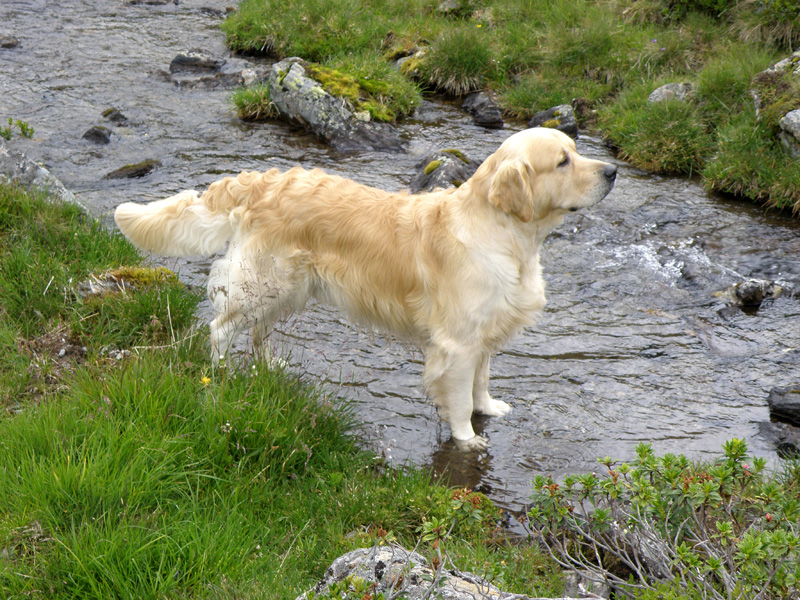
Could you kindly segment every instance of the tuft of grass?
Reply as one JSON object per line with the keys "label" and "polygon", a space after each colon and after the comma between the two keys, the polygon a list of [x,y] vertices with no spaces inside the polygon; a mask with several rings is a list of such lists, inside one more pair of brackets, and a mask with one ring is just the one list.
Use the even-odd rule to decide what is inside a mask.
{"label": "tuft of grass", "polygon": [[278,117],[277,112],[273,103],[271,102],[269,86],[265,84],[258,84],[253,86],[235,90],[231,95],[231,100],[236,110],[237,116],[241,119],[249,121],[260,121]]}
{"label": "tuft of grass", "polygon": [[491,76],[495,68],[493,54],[486,36],[479,26],[450,29],[443,32],[433,40],[430,49],[425,55],[419,66],[421,79],[435,88],[454,95],[461,95],[480,88]]}
{"label": "tuft of grass", "polygon": [[699,108],[691,102],[667,101],[651,104],[647,99],[653,85],[645,84],[632,89],[620,97],[617,102],[601,110],[600,115],[601,126],[618,149],[620,156],[636,166],[656,172],[699,174],[714,150],[713,139],[709,133]]}

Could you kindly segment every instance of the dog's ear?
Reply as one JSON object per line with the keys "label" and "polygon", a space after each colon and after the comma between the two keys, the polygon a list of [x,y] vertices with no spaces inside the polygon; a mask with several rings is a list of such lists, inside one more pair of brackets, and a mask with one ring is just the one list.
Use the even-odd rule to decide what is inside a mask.
{"label": "dog's ear", "polygon": [[534,199],[532,187],[535,174],[531,166],[521,159],[503,161],[497,169],[492,179],[488,196],[489,202],[505,212],[518,218],[525,223],[530,222],[534,216]]}

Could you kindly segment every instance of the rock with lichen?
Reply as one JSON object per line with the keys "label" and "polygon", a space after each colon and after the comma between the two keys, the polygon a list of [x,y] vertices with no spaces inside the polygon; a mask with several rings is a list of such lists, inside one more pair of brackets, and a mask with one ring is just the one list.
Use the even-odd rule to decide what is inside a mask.
{"label": "rock with lichen", "polygon": [[343,152],[353,152],[367,150],[397,152],[404,150],[405,144],[392,125],[367,120],[350,106],[346,99],[332,95],[325,90],[320,82],[310,76],[300,58],[289,58],[274,64],[268,76],[268,84],[270,88],[270,99],[281,118],[304,128],[336,149]]}
{"label": "rock with lichen", "polygon": [[572,106],[564,104],[535,114],[529,122],[527,127],[544,127],[556,129],[574,138],[578,138],[578,125]]}
{"label": "rock with lichen", "polygon": [[439,598],[443,600],[473,600],[477,599],[508,600],[535,600],[529,597],[502,591],[493,584],[473,574],[455,569],[439,569],[437,573],[426,558],[415,552],[410,552],[398,546],[389,545],[357,549],[338,558],[328,567],[322,580],[310,590],[299,596],[296,600],[310,600],[327,598],[393,597],[401,597],[410,600],[423,600],[427,598]]}
{"label": "rock with lichen", "polygon": [[410,183],[409,188],[412,193],[427,192],[442,189],[457,187],[471,177],[480,165],[480,162],[468,159],[463,153],[454,149],[447,149],[426,154],[416,165],[417,173]]}

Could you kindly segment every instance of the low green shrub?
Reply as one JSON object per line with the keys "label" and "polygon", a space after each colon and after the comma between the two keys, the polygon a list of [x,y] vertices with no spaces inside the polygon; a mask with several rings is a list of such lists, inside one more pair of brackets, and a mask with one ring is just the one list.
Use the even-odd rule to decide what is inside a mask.
{"label": "low green shrub", "polygon": [[790,464],[786,472],[772,477],[765,472],[766,460],[747,456],[747,445],[742,439],[725,442],[721,459],[710,463],[692,463],[683,455],[656,456],[649,444],[640,444],[636,450],[637,459],[629,463],[603,459],[604,473],[567,477],[562,484],[543,476],[536,477],[529,524],[535,535],[547,545],[555,559],[567,567],[588,572],[596,579],[614,582],[620,592],[632,598],[638,588],[651,590],[644,598],[669,598],[670,594],[656,594],[657,589],[675,591],[677,585],[684,595],[678,597],[725,599],[779,599],[795,597],[800,593],[800,543],[796,526],[800,520],[800,499],[797,495],[799,464]]}

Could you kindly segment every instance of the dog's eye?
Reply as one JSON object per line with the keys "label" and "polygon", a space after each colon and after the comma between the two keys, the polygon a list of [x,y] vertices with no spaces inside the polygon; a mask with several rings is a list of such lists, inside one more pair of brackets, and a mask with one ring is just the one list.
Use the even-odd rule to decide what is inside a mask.
{"label": "dog's eye", "polygon": [[568,154],[564,154],[561,160],[558,164],[557,166],[559,167],[563,167],[569,164],[569,156]]}

